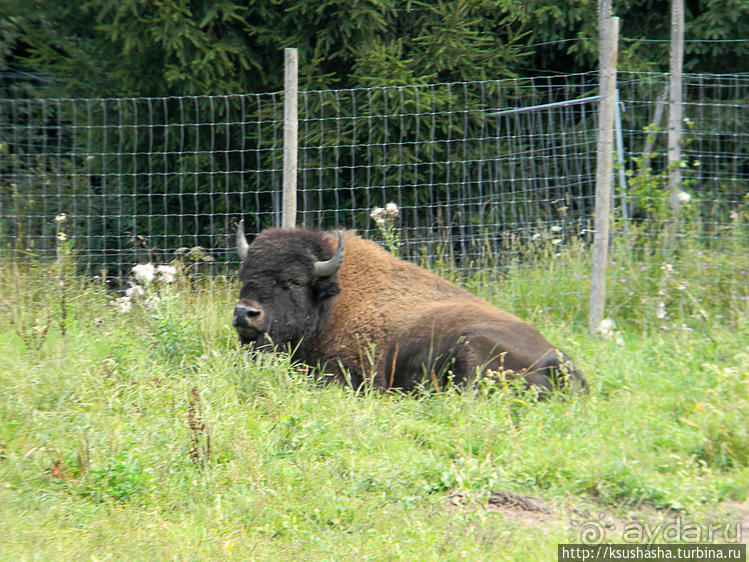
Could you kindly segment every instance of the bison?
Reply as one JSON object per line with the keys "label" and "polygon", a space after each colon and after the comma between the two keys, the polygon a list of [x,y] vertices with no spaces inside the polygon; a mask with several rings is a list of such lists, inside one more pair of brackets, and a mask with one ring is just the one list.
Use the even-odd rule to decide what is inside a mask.
{"label": "bison", "polygon": [[458,385],[472,382],[489,370],[503,373],[509,378],[522,377],[524,383],[544,393],[572,381],[584,389],[587,385],[568,357],[543,337],[536,328],[422,268],[392,256],[375,243],[362,238],[352,231],[324,232],[302,229],[268,229],[248,244],[241,220],[237,233],[241,288],[238,304],[234,308],[233,323],[242,344],[250,344],[260,351],[284,346],[297,360],[320,368],[320,372],[358,388],[364,381],[378,388],[412,390],[426,380],[442,385],[449,376]]}

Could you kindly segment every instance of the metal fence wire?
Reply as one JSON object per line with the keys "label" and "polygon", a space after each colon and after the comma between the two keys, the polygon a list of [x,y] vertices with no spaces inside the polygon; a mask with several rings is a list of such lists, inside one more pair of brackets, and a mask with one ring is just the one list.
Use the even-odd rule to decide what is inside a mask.
{"label": "metal fence wire", "polygon": [[[298,224],[313,228],[353,228],[369,238],[383,239],[370,214],[375,207],[397,204],[401,257],[468,278],[487,269],[500,276],[507,267],[524,263],[537,253],[553,259],[562,249],[589,242],[595,183],[597,103],[589,99],[597,94],[598,74],[586,74],[459,83],[299,92]],[[72,240],[81,275],[94,276],[106,269],[109,279],[126,279],[133,265],[146,260],[165,262],[194,248],[214,259],[203,270],[208,275],[228,275],[237,268],[233,239],[237,219],[244,217],[248,234],[280,224],[283,153],[283,93],[106,99],[0,99],[0,244],[10,263],[23,264],[55,256],[59,226],[54,219],[64,213],[66,235]],[[745,218],[749,180],[749,75],[684,75],[685,142],[683,147],[685,188],[692,197],[688,213],[675,217],[664,207],[666,74],[618,73],[624,148],[620,161],[626,183],[619,183],[615,202],[616,238],[626,240],[627,251],[668,252],[683,238],[700,239],[706,252],[719,242],[732,258],[720,265],[740,281],[726,287],[726,298],[742,298],[746,281],[747,259],[744,232],[738,225]],[[625,281],[613,288],[626,296],[623,307],[649,296],[657,300],[662,275],[648,269],[637,273],[652,285],[634,292]],[[654,244],[658,230],[647,226],[677,224],[672,245]],[[578,286],[569,289],[586,302],[583,272]],[[553,278],[547,279],[550,298],[563,289]]]}

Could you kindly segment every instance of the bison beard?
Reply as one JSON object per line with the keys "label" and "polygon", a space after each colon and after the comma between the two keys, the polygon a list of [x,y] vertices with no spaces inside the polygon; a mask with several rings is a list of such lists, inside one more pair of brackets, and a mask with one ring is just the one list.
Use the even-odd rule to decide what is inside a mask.
{"label": "bison beard", "polygon": [[536,328],[421,268],[392,256],[377,245],[350,232],[333,234],[306,230],[266,230],[251,245],[246,242],[241,222],[236,239],[242,263],[239,276],[242,286],[233,321],[241,342],[265,350],[280,346],[292,352],[295,359],[316,367],[343,383],[348,379],[356,387],[371,379],[374,387],[412,389],[430,378],[441,386],[450,375],[457,384],[466,384],[490,370],[504,373],[509,379],[520,375],[526,384],[545,392],[571,381],[584,389],[587,382],[576,370],[568,357],[544,338]]}

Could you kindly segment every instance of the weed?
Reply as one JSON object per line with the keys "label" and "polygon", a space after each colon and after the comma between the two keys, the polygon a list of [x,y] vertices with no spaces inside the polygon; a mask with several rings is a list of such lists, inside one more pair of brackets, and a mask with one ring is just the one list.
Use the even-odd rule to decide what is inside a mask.
{"label": "weed", "polygon": [[187,416],[188,426],[190,433],[190,444],[189,455],[192,462],[201,470],[206,468],[210,460],[211,452],[211,445],[210,436],[204,419],[203,406],[196,386],[191,388]]}
{"label": "weed", "polygon": [[60,310],[60,315],[58,321],[62,337],[66,336],[66,326],[68,309],[67,304],[67,298],[68,278],[71,272],[72,258],[72,249],[71,242],[66,234],[64,225],[68,217],[64,213],[57,216],[55,220],[57,230],[56,239],[57,262]]}
{"label": "weed", "polygon": [[129,501],[145,490],[150,477],[145,472],[141,462],[130,447],[108,459],[105,467],[91,470],[91,485],[82,487],[82,493],[94,501],[103,501],[109,499],[121,502]]}
{"label": "weed", "polygon": [[384,240],[386,247],[393,256],[398,256],[400,245],[400,233],[396,225],[397,218],[399,217],[400,211],[395,203],[388,203],[384,208],[376,207],[371,211],[370,216],[374,221]]}
{"label": "weed", "polygon": [[749,429],[745,421],[749,418],[749,346],[746,351],[738,353],[729,364],[706,364],[704,369],[715,378],[715,386],[707,391],[702,399],[694,405],[693,410],[687,422],[696,424],[702,435],[702,441],[695,451],[697,458],[706,462],[710,465],[722,469],[749,466]]}
{"label": "weed", "polygon": [[198,319],[194,314],[188,313],[179,305],[179,296],[172,289],[166,289],[157,296],[150,297],[150,308],[146,313],[150,334],[149,340],[151,349],[159,356],[165,360],[179,364],[185,361],[191,361],[198,357],[202,351],[201,339],[198,327]]}
{"label": "weed", "polygon": [[14,328],[15,332],[22,340],[27,351],[33,354],[40,354],[45,343],[52,323],[52,315],[49,307],[45,307],[41,313],[45,317],[40,317],[37,313],[29,312],[26,313],[17,311],[10,319],[10,323]]}

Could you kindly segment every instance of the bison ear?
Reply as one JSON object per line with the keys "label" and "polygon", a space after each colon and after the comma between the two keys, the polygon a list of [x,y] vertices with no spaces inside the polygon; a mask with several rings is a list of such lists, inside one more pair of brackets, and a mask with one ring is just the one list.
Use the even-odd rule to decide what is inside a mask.
{"label": "bison ear", "polygon": [[331,278],[319,278],[318,281],[313,284],[313,289],[316,300],[321,301],[336,295],[341,291],[341,287],[337,282],[329,280]]}

